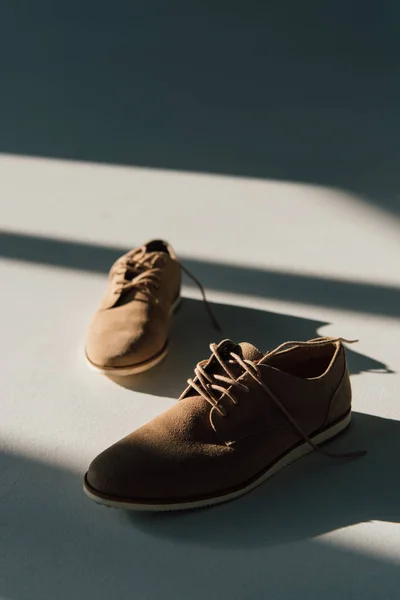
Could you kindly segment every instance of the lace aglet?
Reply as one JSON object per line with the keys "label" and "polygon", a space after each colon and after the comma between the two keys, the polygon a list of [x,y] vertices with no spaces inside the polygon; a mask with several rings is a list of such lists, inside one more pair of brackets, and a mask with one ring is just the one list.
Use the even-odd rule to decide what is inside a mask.
{"label": "lace aglet", "polygon": [[330,457],[333,458],[344,460],[344,461],[351,460],[363,457],[367,455],[369,451],[365,450],[358,450],[360,451],[356,451],[343,454],[330,454]]}
{"label": "lace aglet", "polygon": [[342,343],[350,344],[357,343],[360,341],[357,339],[349,340],[341,337],[337,339]]}
{"label": "lace aglet", "polygon": [[358,458],[366,456],[368,453],[368,451],[366,450],[359,450],[361,451],[357,451],[353,452],[351,457],[349,458]]}

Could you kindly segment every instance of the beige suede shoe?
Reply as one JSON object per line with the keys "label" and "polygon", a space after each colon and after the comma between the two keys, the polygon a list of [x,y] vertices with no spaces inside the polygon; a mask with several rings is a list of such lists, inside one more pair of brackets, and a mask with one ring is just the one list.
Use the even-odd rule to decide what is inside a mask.
{"label": "beige suede shoe", "polygon": [[110,270],[108,287],[99,309],[94,315],[87,334],[86,345],[86,356],[88,364],[96,370],[106,374],[129,375],[147,370],[161,361],[167,352],[170,317],[180,302],[181,270],[180,265],[172,248],[168,243],[160,240],[153,240],[138,248],[127,253],[117,260]]}
{"label": "beige suede shoe", "polygon": [[288,342],[263,355],[252,345],[245,343],[237,345],[227,339],[218,345],[211,344],[211,358],[197,364],[194,378],[190,380],[178,403],[161,415],[101,453],[91,464],[84,480],[84,491],[92,500],[107,506],[150,511],[188,509],[220,503],[239,497],[262,483],[285,466],[313,450],[332,458],[347,458],[366,454],[362,451],[343,455],[334,455],[321,449],[319,445],[335,436],[349,425],[351,417],[351,387],[341,338],[318,338],[307,342]]}

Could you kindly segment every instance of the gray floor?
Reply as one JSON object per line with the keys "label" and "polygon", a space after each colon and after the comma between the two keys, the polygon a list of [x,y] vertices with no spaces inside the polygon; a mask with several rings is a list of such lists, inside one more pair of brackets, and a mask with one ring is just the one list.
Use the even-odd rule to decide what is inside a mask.
{"label": "gray floor", "polygon": [[[396,258],[399,254],[398,221],[343,192],[299,185],[5,156],[0,160],[0,176],[7,200],[4,215],[6,232],[0,238],[2,293],[2,330],[1,513],[1,595],[8,600],[93,597],[104,599],[132,593],[138,598],[258,598],[268,594],[279,599],[301,594],[310,598],[396,598],[399,579],[400,491],[396,475],[400,451],[398,349],[400,329],[399,306],[400,284]],[[99,451],[169,406],[179,394],[196,361],[208,355],[207,343],[217,338],[195,290],[185,283],[185,300],[174,321],[170,352],[165,362],[151,372],[127,381],[126,388],[89,371],[83,361],[83,341],[88,321],[104,289],[110,260],[125,248],[162,233],[174,243],[181,257],[205,283],[226,337],[250,340],[264,350],[288,339],[306,339],[321,333],[361,339],[348,352],[354,392],[354,423],[348,432],[331,445],[336,450],[368,449],[368,457],[339,465],[319,456],[309,456],[245,498],[211,510],[178,515],[134,516],[100,508],[83,497],[80,482],[89,462]],[[201,210],[194,211],[187,198],[202,199]],[[220,226],[230,210],[230,230]]]}
{"label": "gray floor", "polygon": [[[0,600],[68,600],[72,598],[203,599],[398,599],[400,579],[400,489],[397,476],[400,457],[399,359],[400,319],[399,85],[398,68],[399,44],[394,3],[382,2],[379,9],[357,2],[342,10],[332,3],[280,4],[280,8],[255,8],[252,17],[243,15],[235,2],[229,12],[208,8],[188,16],[178,1],[168,16],[161,5],[133,9],[121,2],[115,9],[71,2],[63,7],[49,1],[36,5],[5,2],[0,26],[2,93],[0,97],[0,257],[1,297],[0,544]],[[185,300],[173,323],[169,356],[159,367],[120,386],[87,370],[83,357],[84,331],[104,289],[109,265],[126,249],[158,236],[170,239],[183,261],[204,282],[226,337],[253,342],[264,351],[287,339],[306,339],[321,334],[360,339],[348,352],[354,395],[354,419],[351,428],[331,445],[332,450],[368,449],[366,458],[340,464],[312,454],[279,474],[266,485],[238,501],[209,510],[174,515],[138,516],[101,508],[83,497],[81,479],[91,459],[108,445],[174,403],[197,361],[207,356],[209,342],[217,339],[197,292],[185,279]]]}

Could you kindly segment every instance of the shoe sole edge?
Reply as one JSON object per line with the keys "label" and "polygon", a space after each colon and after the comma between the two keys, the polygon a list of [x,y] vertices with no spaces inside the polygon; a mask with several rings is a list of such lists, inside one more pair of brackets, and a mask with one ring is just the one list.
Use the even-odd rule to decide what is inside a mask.
{"label": "shoe sole edge", "polygon": [[[174,503],[144,504],[126,501],[111,500],[98,495],[92,492],[86,485],[86,475],[83,487],[84,492],[88,498],[101,505],[109,507],[142,512],[162,512],[186,510],[211,506],[230,501],[248,493],[262,484],[275,474],[290,464],[302,457],[314,451],[314,450],[307,442],[289,452],[268,469],[258,478],[242,488],[226,494],[196,501]],[[351,410],[343,419],[311,438],[315,444],[321,444],[341,433],[351,423]]]}

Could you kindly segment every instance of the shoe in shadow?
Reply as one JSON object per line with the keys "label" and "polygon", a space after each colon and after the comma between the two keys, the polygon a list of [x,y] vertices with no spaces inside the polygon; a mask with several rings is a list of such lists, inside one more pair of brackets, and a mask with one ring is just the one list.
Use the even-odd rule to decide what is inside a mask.
{"label": "shoe in shadow", "polygon": [[[192,376],[195,364],[210,355],[209,343],[228,337],[236,342],[248,341],[264,352],[287,340],[307,340],[318,336],[318,330],[328,324],[325,322],[284,314],[233,305],[213,303],[212,309],[221,325],[222,334],[216,331],[210,322],[202,302],[189,298],[185,298],[175,318],[172,328],[168,355],[163,362],[147,372],[127,377],[109,376],[111,380],[119,385],[138,392],[165,397],[178,398],[186,386],[187,379]],[[388,371],[385,365],[377,360],[357,353],[352,350],[347,350],[350,374],[355,374],[366,371]]]}

